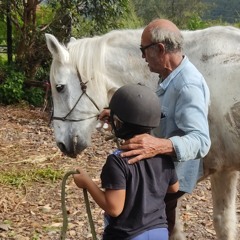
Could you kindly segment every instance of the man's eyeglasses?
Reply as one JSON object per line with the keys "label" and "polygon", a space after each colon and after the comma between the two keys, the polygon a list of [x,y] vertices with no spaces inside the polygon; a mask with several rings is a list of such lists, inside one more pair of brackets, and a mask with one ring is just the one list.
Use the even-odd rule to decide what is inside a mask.
{"label": "man's eyeglasses", "polygon": [[154,43],[152,43],[148,45],[144,46],[140,46],[140,49],[143,55],[145,55],[145,50],[148,48],[158,44],[158,42]]}

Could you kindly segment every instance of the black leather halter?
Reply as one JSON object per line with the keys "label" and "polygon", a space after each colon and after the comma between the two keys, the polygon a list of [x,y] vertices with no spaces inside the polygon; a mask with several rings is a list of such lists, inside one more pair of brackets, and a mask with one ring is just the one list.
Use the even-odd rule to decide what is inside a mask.
{"label": "black leather halter", "polygon": [[[52,118],[50,119],[55,120],[65,121],[74,122],[83,121],[88,119],[95,118],[99,115],[98,114],[96,115],[85,118],[75,119],[68,118],[68,116],[72,113],[79,102],[83,95],[86,95],[90,101],[91,101],[98,111],[99,112],[101,111],[93,99],[88,95],[86,91],[87,89],[87,82],[83,82],[80,74],[78,70],[77,69],[77,73],[79,80],[82,92],[82,93],[76,102],[71,110],[63,117],[52,116]],[[53,109],[53,113],[54,115],[54,111]]]}

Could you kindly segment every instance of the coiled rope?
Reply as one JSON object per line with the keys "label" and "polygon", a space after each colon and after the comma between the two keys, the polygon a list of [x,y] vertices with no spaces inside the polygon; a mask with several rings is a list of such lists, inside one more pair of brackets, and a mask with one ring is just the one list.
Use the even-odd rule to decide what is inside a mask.
{"label": "coiled rope", "polygon": [[[73,171],[70,171],[65,174],[62,181],[61,194],[61,204],[63,219],[63,224],[62,226],[60,240],[65,240],[66,238],[67,229],[68,225],[68,218],[65,199],[66,194],[65,190],[66,186],[66,182],[69,176],[75,174],[79,174],[79,171],[77,170]],[[90,226],[93,240],[97,240],[96,233],[92,216],[91,212],[90,205],[88,197],[88,194],[86,189],[83,189],[84,199],[86,207],[86,209]]]}

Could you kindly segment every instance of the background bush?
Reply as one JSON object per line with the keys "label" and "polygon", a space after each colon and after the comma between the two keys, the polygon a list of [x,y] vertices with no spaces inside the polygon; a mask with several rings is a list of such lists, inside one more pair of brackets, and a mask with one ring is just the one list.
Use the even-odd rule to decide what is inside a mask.
{"label": "background bush", "polygon": [[16,71],[14,67],[10,66],[2,66],[1,71],[1,78],[2,76],[0,87],[0,102],[4,104],[12,104],[20,102],[22,100],[24,93],[23,88],[23,84],[25,80],[25,78],[24,74],[18,71]]}
{"label": "background bush", "polygon": [[24,100],[25,100],[30,104],[37,107],[42,107],[44,102],[44,97],[45,93],[44,90],[38,87],[32,87],[30,88],[25,90],[25,95]]}

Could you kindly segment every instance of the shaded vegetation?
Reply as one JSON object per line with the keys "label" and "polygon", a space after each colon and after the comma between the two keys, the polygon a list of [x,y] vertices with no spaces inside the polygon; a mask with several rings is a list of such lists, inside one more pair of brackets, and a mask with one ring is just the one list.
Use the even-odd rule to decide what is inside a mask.
{"label": "shaded vegetation", "polygon": [[206,20],[220,20],[224,22],[231,23],[236,23],[240,22],[240,1],[238,0],[227,0],[229,1],[223,0],[205,0],[203,1],[209,5],[209,10],[204,14],[203,19]]}

